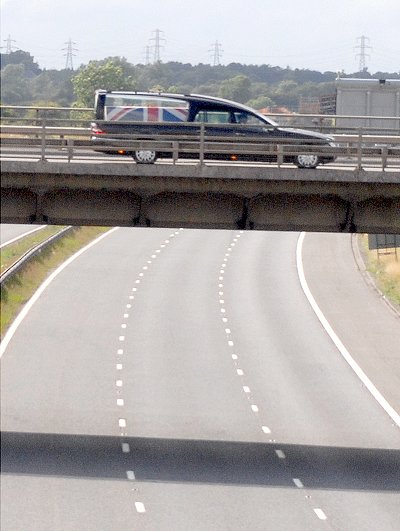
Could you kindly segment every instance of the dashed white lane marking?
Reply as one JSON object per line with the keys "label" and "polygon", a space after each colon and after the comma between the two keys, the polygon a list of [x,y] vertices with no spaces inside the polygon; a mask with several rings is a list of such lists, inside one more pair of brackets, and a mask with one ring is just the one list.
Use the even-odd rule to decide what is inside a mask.
{"label": "dashed white lane marking", "polygon": [[125,336],[119,336],[119,341],[123,342],[125,340]]}
{"label": "dashed white lane marking", "polygon": [[231,330],[228,328],[225,329],[226,334],[231,334]]}
{"label": "dashed white lane marking", "polygon": [[237,360],[238,358],[237,354],[232,354],[232,358],[233,360]]}
{"label": "dashed white lane marking", "polygon": [[123,353],[123,349],[118,349],[117,352],[118,355],[122,355]]}
{"label": "dashed white lane marking", "polygon": [[120,418],[118,422],[119,423],[119,427],[121,428],[125,428],[127,426],[126,419],[122,418]]}
{"label": "dashed white lane marking", "polygon": [[237,371],[236,371],[239,376],[243,376],[244,375],[244,371],[241,369],[237,369]]}
{"label": "dashed white lane marking", "polygon": [[129,318],[129,314],[127,313],[125,313],[124,316],[124,318]]}
{"label": "dashed white lane marking", "polygon": [[123,381],[121,380],[116,380],[116,386],[118,387],[122,387],[123,385]]}
{"label": "dashed white lane marking", "polygon": [[138,513],[145,513],[146,511],[144,504],[141,502],[135,502],[135,507]]}
{"label": "dashed white lane marking", "polygon": [[124,399],[118,398],[117,401],[117,405],[120,406],[124,406]]}
{"label": "dashed white lane marking", "polygon": [[322,509],[318,508],[314,508],[314,511],[317,516],[320,520],[327,520],[327,517]]}
{"label": "dashed white lane marking", "polygon": [[123,366],[121,363],[117,363],[116,365],[116,369],[118,370],[122,370]]}
{"label": "dashed white lane marking", "polygon": [[247,386],[243,386],[243,391],[246,393],[250,393],[250,388]]}
{"label": "dashed white lane marking", "polygon": [[293,478],[293,481],[296,486],[296,487],[301,488],[305,487],[304,486],[300,479],[296,478]]}
{"label": "dashed white lane marking", "polygon": [[226,323],[228,322],[228,319],[225,317],[223,317],[222,320],[225,324]]}
{"label": "dashed white lane marking", "polygon": [[234,346],[234,342],[230,340],[229,339],[228,344],[230,347]]}
{"label": "dashed white lane marking", "polygon": [[125,453],[130,453],[130,447],[129,443],[123,442],[121,446],[122,446],[122,452]]}
{"label": "dashed white lane marking", "polygon": [[123,323],[122,325],[121,323],[121,328],[126,329],[127,328],[127,324]]}
{"label": "dashed white lane marking", "polygon": [[259,409],[257,405],[253,404],[251,406],[252,411],[256,413],[260,412],[259,411]]}
{"label": "dashed white lane marking", "polygon": [[374,385],[361,368],[352,357],[349,352],[334,331],[316,302],[310,290],[307,282],[305,276],[302,259],[302,249],[305,233],[301,232],[297,243],[296,256],[298,274],[302,288],[313,310],[324,328],[345,360],[350,366],[361,381],[375,399],[392,419],[399,428],[400,426],[400,414],[391,406]]}
{"label": "dashed white lane marking", "polygon": [[126,470],[127,479],[130,480],[135,480],[135,476],[134,471],[130,470],[128,470],[127,472]]}
{"label": "dashed white lane marking", "polygon": [[127,304],[126,307],[127,309],[131,309],[132,307],[132,305],[131,304]]}
{"label": "dashed white lane marking", "polygon": [[271,433],[271,429],[268,427],[264,425],[260,428],[262,428],[262,430],[265,434],[269,434]]}
{"label": "dashed white lane marking", "polygon": [[222,312],[220,313],[224,313],[227,311],[223,308],[222,307],[220,311]]}
{"label": "dashed white lane marking", "polygon": [[278,449],[276,450],[275,451],[276,455],[281,459],[285,459],[286,458],[285,454],[282,450]]}

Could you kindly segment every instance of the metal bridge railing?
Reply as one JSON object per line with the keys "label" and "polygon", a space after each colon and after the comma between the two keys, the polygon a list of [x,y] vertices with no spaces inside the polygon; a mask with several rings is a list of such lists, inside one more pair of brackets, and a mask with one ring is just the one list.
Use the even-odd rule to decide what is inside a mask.
{"label": "metal bridge railing", "polygon": [[14,152],[35,154],[42,161],[59,156],[69,161],[78,157],[94,155],[95,152],[116,153],[120,151],[130,152],[141,149],[151,150],[168,154],[174,162],[186,154],[199,160],[200,164],[214,154],[235,154],[239,157],[257,155],[262,155],[277,161],[278,165],[283,164],[285,158],[303,154],[314,154],[323,157],[331,156],[353,162],[357,170],[370,166],[378,166],[383,169],[393,166],[400,167],[400,135],[369,135],[360,128],[356,134],[340,134],[334,135],[336,146],[318,145],[304,145],[301,140],[270,136],[267,141],[256,137],[235,137],[234,141],[221,132],[221,136],[208,135],[206,124],[178,124],[183,133],[176,135],[155,134],[149,135],[112,135],[112,139],[101,138],[101,144],[91,141],[92,134],[87,127],[61,127],[50,125],[43,119],[40,126],[8,125],[0,125],[0,133],[3,157],[6,150],[10,153]]}

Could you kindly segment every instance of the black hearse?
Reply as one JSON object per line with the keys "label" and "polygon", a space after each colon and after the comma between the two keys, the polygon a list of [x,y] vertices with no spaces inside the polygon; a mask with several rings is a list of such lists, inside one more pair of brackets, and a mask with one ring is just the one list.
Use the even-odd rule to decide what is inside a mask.
{"label": "black hearse", "polygon": [[[225,149],[218,152],[218,146],[204,153],[205,159],[257,161],[277,161],[277,144],[300,146],[334,146],[333,139],[320,133],[298,129],[281,127],[271,119],[244,105],[219,98],[192,94],[186,95],[144,92],[130,92],[97,90],[95,98],[95,119],[91,127],[93,142],[108,153],[113,152],[131,155],[138,163],[151,164],[158,158],[172,157],[172,152],[163,152],[146,149],[129,149],[129,139],[151,139],[153,135],[160,139],[160,135],[169,138],[179,138],[180,134],[186,138],[195,135],[200,136],[200,124],[205,124],[205,140],[224,142]],[[308,150],[303,153],[284,156],[283,162],[291,162],[302,168],[314,168],[319,164],[331,162],[335,159],[331,154],[314,154]],[[266,144],[266,149],[253,153],[241,153],[240,149],[235,150],[235,145],[247,140]],[[189,151],[179,152],[179,156],[185,158],[198,158],[200,154]],[[232,143],[232,150],[226,148],[226,143]],[[117,147],[121,141],[121,150]],[[188,124],[183,129],[182,124]]]}

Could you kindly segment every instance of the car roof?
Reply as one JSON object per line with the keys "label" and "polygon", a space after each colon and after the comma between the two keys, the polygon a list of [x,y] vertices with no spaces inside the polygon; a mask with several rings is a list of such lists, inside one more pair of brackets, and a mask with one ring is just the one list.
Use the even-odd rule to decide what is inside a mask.
{"label": "car roof", "polygon": [[269,117],[266,117],[256,110],[243,104],[227,99],[207,95],[193,94],[182,94],[162,92],[131,91],[119,91],[98,89],[95,93],[104,94],[150,96],[165,97],[167,98],[197,103],[210,103],[216,106],[227,106],[240,111],[251,113],[260,117],[267,122],[274,126],[279,125]]}
{"label": "car roof", "polygon": [[101,89],[95,92],[107,94],[149,96],[165,97],[173,99],[177,99],[189,101],[201,102],[205,102],[223,105],[237,108],[240,110],[252,112],[257,114],[256,110],[243,104],[237,102],[222,98],[207,95],[193,94],[182,94],[162,92],[153,92],[131,91],[117,91],[111,90],[109,91]]}

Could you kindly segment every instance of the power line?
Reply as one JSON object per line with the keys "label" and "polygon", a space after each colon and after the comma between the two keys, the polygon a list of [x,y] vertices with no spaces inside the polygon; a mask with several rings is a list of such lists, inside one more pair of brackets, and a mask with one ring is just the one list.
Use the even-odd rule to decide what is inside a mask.
{"label": "power line", "polygon": [[366,70],[366,57],[370,58],[370,56],[366,51],[367,49],[371,49],[372,51],[372,47],[366,44],[366,42],[369,42],[369,38],[363,35],[362,36],[357,38],[360,42],[361,43],[354,48],[359,49],[360,49],[360,53],[356,54],[356,57],[359,57],[359,72]]}
{"label": "power line", "polygon": [[13,39],[12,40],[10,35],[8,35],[7,39],[5,39],[2,41],[6,43],[6,46],[1,46],[2,50],[4,48],[6,49],[5,53],[8,54],[13,53],[11,52],[18,49],[17,47],[12,44],[16,42],[17,41]]}
{"label": "power line", "polygon": [[165,41],[165,38],[161,37],[162,31],[158,29],[157,29],[152,32],[156,35],[150,39],[150,41],[154,41],[154,45],[151,45],[150,48],[153,48],[153,63],[157,63],[161,61],[161,48],[165,48],[163,47],[165,46],[161,45],[161,41]]}
{"label": "power line", "polygon": [[68,52],[63,55],[66,56],[66,60],[65,69],[73,70],[73,57],[77,56],[72,52],[78,51],[77,49],[72,46],[76,43],[71,40],[71,38],[65,43],[67,47],[62,49],[62,50]]}
{"label": "power line", "polygon": [[213,66],[217,66],[220,65],[220,61],[223,50],[222,51],[221,44],[217,41],[216,40],[214,44],[213,42],[212,49],[208,51],[213,53]]}

